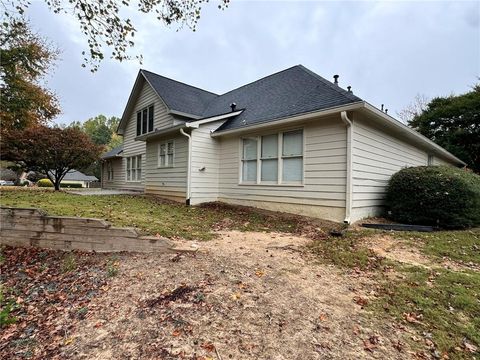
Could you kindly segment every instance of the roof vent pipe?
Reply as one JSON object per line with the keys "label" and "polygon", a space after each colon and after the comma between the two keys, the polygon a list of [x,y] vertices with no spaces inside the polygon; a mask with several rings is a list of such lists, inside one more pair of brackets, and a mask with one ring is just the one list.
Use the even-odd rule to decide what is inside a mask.
{"label": "roof vent pipe", "polygon": [[385,109],[385,113],[387,114],[388,113],[388,109]]}
{"label": "roof vent pipe", "polygon": [[383,113],[384,109],[384,104],[381,104],[381,110]]}
{"label": "roof vent pipe", "polygon": [[349,93],[352,93],[351,87],[352,88],[351,86],[347,86],[347,89]]}
{"label": "roof vent pipe", "polygon": [[335,75],[333,76],[334,80],[334,84],[338,86],[338,81],[339,75]]}
{"label": "roof vent pipe", "polygon": [[236,108],[236,103],[231,103],[230,105],[232,113],[233,112],[234,112]]}

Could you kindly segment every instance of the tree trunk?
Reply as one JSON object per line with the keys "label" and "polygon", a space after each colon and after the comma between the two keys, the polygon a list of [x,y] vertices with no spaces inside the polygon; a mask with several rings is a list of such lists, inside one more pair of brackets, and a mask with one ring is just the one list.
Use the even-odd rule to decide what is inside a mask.
{"label": "tree trunk", "polygon": [[54,187],[55,191],[59,191],[60,189],[60,182],[57,178],[54,183]]}

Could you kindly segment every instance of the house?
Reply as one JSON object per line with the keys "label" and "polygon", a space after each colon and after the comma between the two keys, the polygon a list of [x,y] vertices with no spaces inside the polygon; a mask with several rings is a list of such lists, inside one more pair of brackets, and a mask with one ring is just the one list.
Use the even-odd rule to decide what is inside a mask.
{"label": "house", "polygon": [[98,178],[94,176],[86,175],[81,172],[77,170],[71,169],[73,170],[68,171],[65,175],[61,182],[61,185],[72,184],[81,184],[82,189],[83,188],[87,188],[91,187],[91,183],[98,182]]}
{"label": "house", "polygon": [[339,86],[337,75],[333,84],[299,64],[220,95],[143,70],[139,71],[117,131],[124,139],[123,146],[103,155],[102,186],[108,188],[133,189],[194,205],[205,202],[218,201],[312,216],[337,221],[351,222],[381,213],[386,186],[390,176],[401,168],[409,166],[445,164],[462,167],[464,163],[441,147],[398,121],[383,111],[354,95],[349,86],[347,91]]}

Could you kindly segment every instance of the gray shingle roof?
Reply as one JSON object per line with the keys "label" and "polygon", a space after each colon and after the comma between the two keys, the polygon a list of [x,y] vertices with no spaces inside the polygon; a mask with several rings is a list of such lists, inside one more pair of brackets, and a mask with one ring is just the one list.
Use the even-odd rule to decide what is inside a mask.
{"label": "gray shingle roof", "polygon": [[100,158],[105,159],[115,157],[120,155],[123,151],[123,144],[109,151],[102,154]]}
{"label": "gray shingle roof", "polygon": [[239,109],[246,109],[243,113],[222,125],[217,131],[232,129],[300,114],[361,101],[358,97],[305,68],[301,65],[297,65],[226,93],[222,95],[209,105],[203,115],[212,116],[225,111],[233,101]]}
{"label": "gray shingle roof", "polygon": [[62,181],[98,181],[98,179],[94,176],[86,175],[79,171],[75,170],[71,170],[67,172]]}
{"label": "gray shingle roof", "polygon": [[169,109],[178,111],[197,116],[201,116],[208,103],[219,96],[218,95],[174,80],[162,76],[145,70],[141,70],[147,80],[161,97]]}
{"label": "gray shingle roof", "polygon": [[225,122],[217,131],[234,129],[286,117],[361,101],[361,99],[300,65],[297,65],[268,76],[228,92],[222,95],[217,95],[183,83],[143,70],[141,71],[170,109],[198,116],[205,118],[227,113],[230,109],[230,103],[236,103],[238,109],[245,109],[241,114]]}

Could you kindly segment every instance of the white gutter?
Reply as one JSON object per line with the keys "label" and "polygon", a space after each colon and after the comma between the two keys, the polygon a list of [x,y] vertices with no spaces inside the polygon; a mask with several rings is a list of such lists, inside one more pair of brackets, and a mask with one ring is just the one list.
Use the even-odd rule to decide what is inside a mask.
{"label": "white gutter", "polygon": [[364,108],[378,117],[383,119],[389,124],[395,127],[405,135],[418,141],[421,142],[428,147],[435,149],[438,153],[454,162],[463,166],[467,164],[452,154],[442,147],[418,132],[409,127],[387,114],[368,103],[364,101]]}
{"label": "white gutter", "polygon": [[331,115],[336,114],[341,111],[349,111],[357,109],[363,108],[363,101],[358,102],[343,106],[338,106],[327,109],[302,114],[295,116],[291,116],[283,118],[278,119],[273,121],[266,121],[249,126],[248,125],[244,127],[221,131],[212,133],[211,136],[213,137],[217,137],[230,134],[234,134],[249,131],[286,124],[289,124],[306,120],[317,117]]}
{"label": "white gutter", "polygon": [[351,220],[352,200],[353,189],[352,174],[352,161],[353,153],[352,149],[353,143],[353,122],[348,117],[346,111],[342,111],[340,115],[343,122],[345,123],[347,132],[347,161],[346,168],[347,166],[346,177],[346,188],[345,211],[345,216],[344,223],[349,224]]}
{"label": "white gutter", "polygon": [[243,109],[236,111],[211,117],[203,118],[193,121],[189,122],[192,124],[199,124],[199,125],[224,119],[225,119],[239,115],[245,110]]}
{"label": "white gutter", "polygon": [[167,114],[175,115],[183,117],[185,117],[197,120],[197,119],[201,119],[201,116],[199,116],[183,112],[175,110],[168,110]]}

